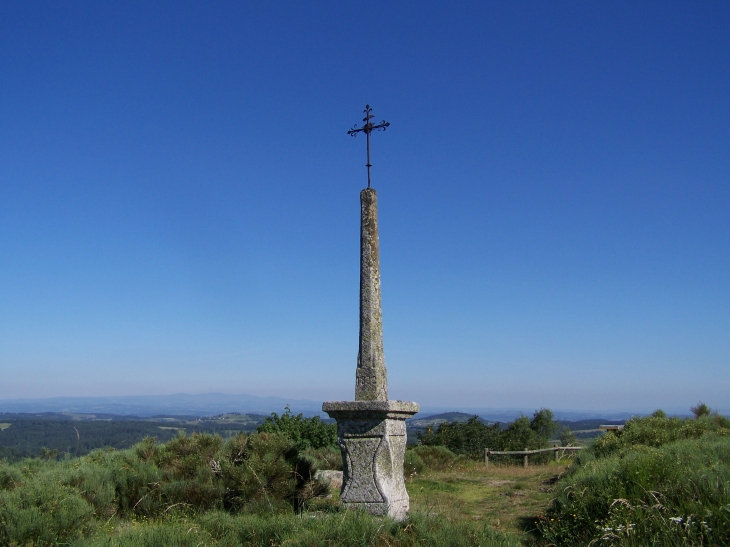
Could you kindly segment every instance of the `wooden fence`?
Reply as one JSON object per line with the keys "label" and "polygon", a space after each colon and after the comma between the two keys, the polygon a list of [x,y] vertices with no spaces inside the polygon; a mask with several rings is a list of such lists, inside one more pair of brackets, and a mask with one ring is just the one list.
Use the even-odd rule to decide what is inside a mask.
{"label": "wooden fence", "polygon": [[552,447],[550,448],[519,451],[492,451],[488,449],[485,449],[485,466],[489,466],[489,455],[513,455],[518,456],[520,455],[524,457],[524,467],[528,467],[528,459],[530,455],[548,452],[554,452],[555,456],[555,461],[559,461],[561,456],[559,453],[565,454],[566,451],[574,451],[583,449],[585,447]]}

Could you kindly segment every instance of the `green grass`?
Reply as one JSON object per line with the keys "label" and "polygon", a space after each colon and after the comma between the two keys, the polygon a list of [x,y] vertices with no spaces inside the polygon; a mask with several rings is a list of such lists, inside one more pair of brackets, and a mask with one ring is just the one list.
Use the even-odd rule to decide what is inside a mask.
{"label": "green grass", "polygon": [[12,425],[9,423],[0,423],[0,431],[4,430],[10,427]]}
{"label": "green grass", "polygon": [[556,487],[556,497],[548,511],[541,519],[540,528],[547,544],[574,546],[593,544],[631,546],[730,545],[730,429],[726,420],[720,417],[709,417],[696,420],[669,418],[657,413],[651,417],[630,420],[622,433],[606,435],[579,457],[576,464]]}
{"label": "green grass", "polygon": [[144,547],[161,546],[190,547],[232,547],[236,546],[287,547],[339,546],[346,547],[405,547],[428,546],[459,547],[518,547],[519,543],[487,527],[460,522],[453,522],[441,517],[426,517],[417,515],[401,523],[373,517],[360,512],[348,511],[334,514],[302,515],[262,514],[250,515],[232,515],[221,512],[210,512],[194,518],[172,518],[157,522],[127,522],[115,525],[110,523],[92,538],[74,540],[71,544],[81,547]]}
{"label": "green grass", "polygon": [[553,484],[560,473],[566,469],[565,465],[552,464],[527,467],[492,465],[488,468],[481,464],[473,462],[464,462],[456,468],[427,472],[407,481],[406,485],[411,501],[411,514],[436,515],[455,521],[478,523],[502,532],[515,541],[531,541],[535,533],[537,516],[547,510],[553,496]]}

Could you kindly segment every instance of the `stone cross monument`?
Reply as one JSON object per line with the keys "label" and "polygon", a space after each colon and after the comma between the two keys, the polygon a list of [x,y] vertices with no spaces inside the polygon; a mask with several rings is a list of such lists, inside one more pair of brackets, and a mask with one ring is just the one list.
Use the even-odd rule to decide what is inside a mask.
{"label": "stone cross monument", "polygon": [[338,438],[343,460],[343,482],[340,499],[348,508],[364,509],[375,515],[384,515],[400,521],[406,517],[409,507],[409,498],[404,484],[403,461],[406,445],[405,420],[418,412],[418,403],[388,400],[387,377],[383,348],[377,209],[377,192],[370,187],[370,170],[369,137],[372,129],[384,129],[389,125],[386,121],[374,126],[370,121],[372,117],[370,106],[365,106],[365,126],[348,131],[352,136],[361,131],[366,133],[368,142],[368,188],[361,190],[360,285],[360,335],[356,377],[355,401],[325,402],[322,409],[338,423]]}

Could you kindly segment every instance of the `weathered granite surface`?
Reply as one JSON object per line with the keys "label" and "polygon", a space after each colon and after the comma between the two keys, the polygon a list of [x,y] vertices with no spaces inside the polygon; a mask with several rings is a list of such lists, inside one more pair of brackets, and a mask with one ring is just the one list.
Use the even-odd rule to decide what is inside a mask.
{"label": "weathered granite surface", "polygon": [[401,401],[354,401],[350,402],[329,402],[323,404],[323,410],[336,420],[338,425],[338,437],[343,459],[343,482],[340,499],[348,508],[364,509],[375,515],[387,516],[396,520],[404,520],[409,508],[409,497],[404,484],[403,461],[407,441],[405,419],[414,415],[420,409],[416,403]]}
{"label": "weathered granite surface", "polygon": [[338,438],[343,460],[343,480],[340,499],[348,508],[364,509],[375,515],[383,515],[400,521],[406,517],[409,507],[409,498],[404,484],[403,461],[407,442],[405,420],[419,411],[417,403],[388,400],[387,379],[383,348],[377,210],[377,195],[374,189],[368,188],[361,191],[361,263],[360,286],[360,338],[356,376],[355,401],[325,402],[322,408],[338,423]]}
{"label": "weathered granite surface", "polygon": [[377,194],[374,189],[368,188],[361,191],[361,246],[360,277],[360,336],[356,378],[355,401],[384,401],[388,399],[387,376],[383,346],[379,252],[378,218],[377,213]]}
{"label": "weathered granite surface", "polygon": [[379,418],[388,418],[405,420],[419,411],[419,405],[414,402],[391,400],[384,401],[345,401],[327,402],[323,403],[322,409],[334,418],[333,413],[342,418],[363,417],[370,415]]}

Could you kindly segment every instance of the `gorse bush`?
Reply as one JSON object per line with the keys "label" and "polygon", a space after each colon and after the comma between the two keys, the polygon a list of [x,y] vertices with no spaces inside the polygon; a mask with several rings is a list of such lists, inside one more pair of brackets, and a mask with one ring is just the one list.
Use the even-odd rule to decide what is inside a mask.
{"label": "gorse bush", "polygon": [[85,457],[60,461],[27,460],[13,466],[3,463],[0,468],[0,545],[32,541],[37,545],[70,539],[86,532],[92,518],[140,518],[157,519],[174,514],[198,514],[209,510],[246,511],[265,507],[269,510],[300,510],[312,498],[327,491],[327,487],[315,481],[316,463],[296,450],[291,440],[282,436],[262,433],[234,437],[225,442],[218,436],[202,434],[189,437],[182,435],[162,446],[150,438],[126,451],[98,450]]}
{"label": "gorse bush", "polygon": [[571,546],[595,544],[604,545],[730,545],[730,429],[725,418],[707,415],[698,419],[669,418],[661,411],[648,417],[629,420],[622,431],[608,433],[577,459],[565,478],[555,487],[558,494],[539,526],[548,544]]}
{"label": "gorse bush", "polygon": [[150,438],[128,450],[98,450],[84,457],[59,461],[27,460],[11,465],[0,461],[0,545],[44,547],[63,545],[91,547],[156,547],[313,546],[317,545],[414,547],[421,544],[460,547],[517,546],[517,542],[483,525],[467,522],[455,523],[443,518],[415,516],[400,524],[357,511],[346,511],[331,501],[319,498],[317,518],[302,518],[296,513],[306,509],[308,499],[327,490],[311,479],[316,468],[313,459],[297,449],[291,439],[280,435],[261,433],[226,440],[208,435],[181,436],[163,445]]}
{"label": "gorse bush", "polygon": [[14,466],[9,465],[6,461],[0,460],[0,491],[13,489],[16,486],[22,482],[22,473]]}
{"label": "gorse bush", "polygon": [[25,543],[31,540],[35,546],[56,545],[58,539],[69,539],[79,537],[91,530],[94,509],[77,490],[59,483],[51,476],[33,478],[13,489],[0,491],[0,545],[10,545],[14,543]]}
{"label": "gorse bush", "polygon": [[724,435],[730,433],[730,422],[727,418],[718,415],[705,417],[698,419],[685,419],[674,417],[668,417],[663,411],[658,411],[647,417],[629,419],[622,430],[608,432],[593,443],[590,448],[590,452],[597,457],[603,457],[642,445],[653,447],[659,447],[668,443],[683,439],[696,439],[707,433],[714,431]]}

